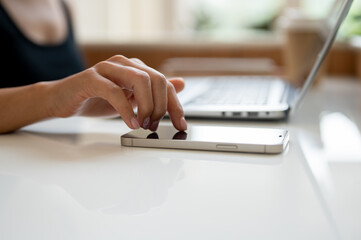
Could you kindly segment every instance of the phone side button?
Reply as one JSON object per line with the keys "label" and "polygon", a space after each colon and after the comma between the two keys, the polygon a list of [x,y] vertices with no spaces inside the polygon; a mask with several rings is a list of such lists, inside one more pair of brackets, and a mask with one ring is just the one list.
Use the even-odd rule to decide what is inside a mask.
{"label": "phone side button", "polygon": [[237,145],[229,145],[221,144],[217,144],[216,147],[218,149],[229,150],[233,150],[237,149]]}

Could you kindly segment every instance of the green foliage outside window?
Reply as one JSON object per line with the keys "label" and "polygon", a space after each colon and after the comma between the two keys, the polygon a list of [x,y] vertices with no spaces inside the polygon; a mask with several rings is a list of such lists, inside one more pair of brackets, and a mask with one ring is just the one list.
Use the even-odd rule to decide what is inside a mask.
{"label": "green foliage outside window", "polygon": [[355,1],[351,9],[349,14],[346,19],[341,29],[341,36],[346,39],[351,38],[355,36],[361,36],[361,0],[356,0],[358,1]]}

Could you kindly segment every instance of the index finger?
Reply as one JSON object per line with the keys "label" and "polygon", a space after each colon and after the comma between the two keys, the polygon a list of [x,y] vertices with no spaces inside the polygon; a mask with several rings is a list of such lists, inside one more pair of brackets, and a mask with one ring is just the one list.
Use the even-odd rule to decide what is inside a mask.
{"label": "index finger", "polygon": [[184,113],[181,103],[179,102],[175,88],[172,83],[168,83],[167,86],[168,103],[167,108],[169,115],[170,118],[175,128],[181,131],[187,130],[187,124],[185,120]]}
{"label": "index finger", "polygon": [[152,68],[146,65],[138,59],[129,59],[125,57],[120,55],[116,55],[109,59],[109,61],[125,66],[130,66],[138,69],[145,72],[149,75],[151,84],[152,98],[153,105],[154,107],[152,113],[148,115],[147,125],[143,121],[143,127],[153,130],[157,129],[157,125],[162,117],[166,114],[167,108],[167,84],[168,82],[164,75]]}

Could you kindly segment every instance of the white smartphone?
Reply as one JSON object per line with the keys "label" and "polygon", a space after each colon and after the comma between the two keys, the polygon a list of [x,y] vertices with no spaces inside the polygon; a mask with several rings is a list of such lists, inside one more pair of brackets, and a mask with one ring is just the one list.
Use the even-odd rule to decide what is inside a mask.
{"label": "white smartphone", "polygon": [[269,153],[281,153],[287,147],[289,139],[289,134],[287,130],[281,129],[250,128],[230,127],[206,126],[191,126],[186,132],[179,132],[172,126],[160,126],[156,132],[152,132],[148,130],[141,129],[132,131],[126,134],[121,136],[121,143],[123,146],[138,147],[163,148],[197,150],[219,151],[236,152]]}

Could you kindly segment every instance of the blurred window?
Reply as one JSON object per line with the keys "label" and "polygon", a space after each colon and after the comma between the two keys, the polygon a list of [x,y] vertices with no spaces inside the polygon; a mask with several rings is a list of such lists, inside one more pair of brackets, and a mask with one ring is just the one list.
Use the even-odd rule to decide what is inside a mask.
{"label": "blurred window", "polygon": [[111,42],[125,40],[137,40],[142,41],[157,38],[166,32],[170,32],[173,28],[172,24],[173,20],[172,12],[174,0],[72,0],[72,4],[74,8],[75,24],[78,39],[83,42]]}
{"label": "blurred window", "polygon": [[[166,41],[171,39],[180,41],[185,40],[200,39],[229,41],[233,39],[245,38],[258,39],[263,35],[274,35],[277,17],[284,13],[285,8],[298,8],[311,17],[317,17],[324,16],[332,5],[333,0],[218,0],[72,0],[75,12],[75,26],[77,30],[78,37],[81,42],[125,42]],[[361,21],[360,0],[356,0],[354,6],[342,32],[346,35],[361,34]]]}

